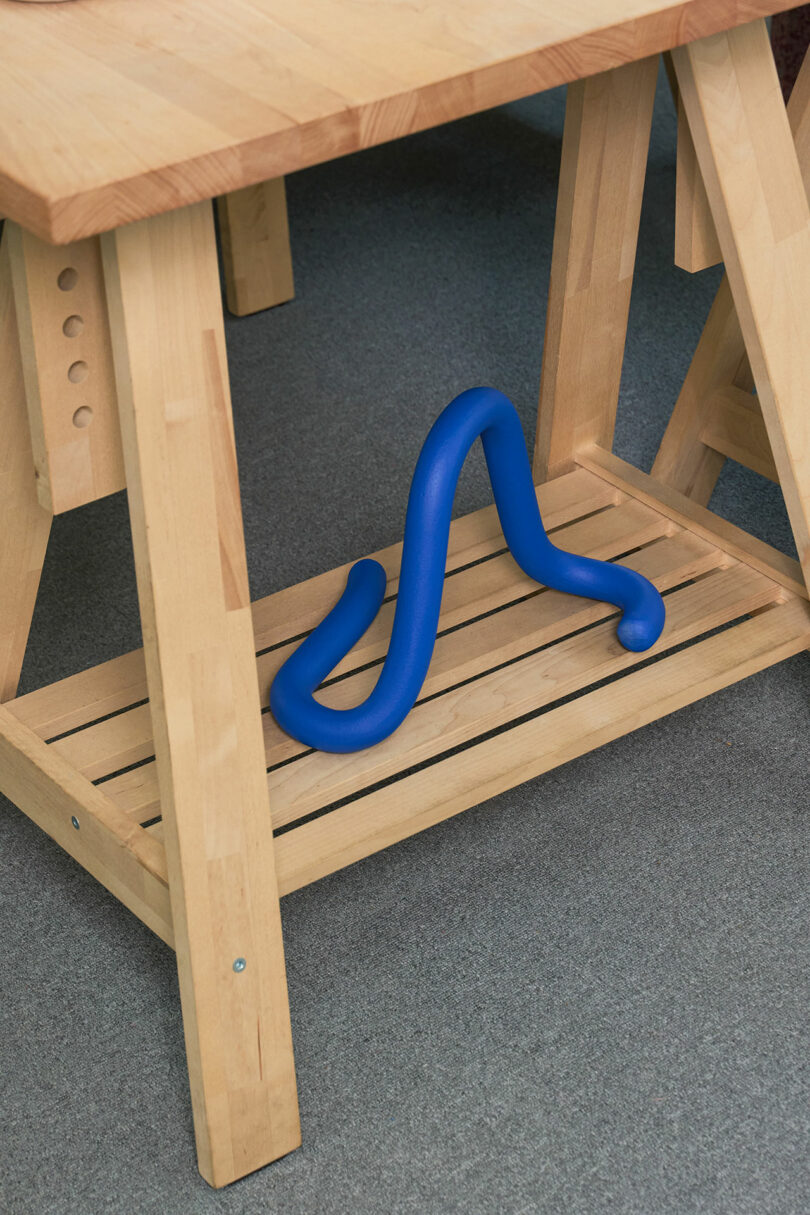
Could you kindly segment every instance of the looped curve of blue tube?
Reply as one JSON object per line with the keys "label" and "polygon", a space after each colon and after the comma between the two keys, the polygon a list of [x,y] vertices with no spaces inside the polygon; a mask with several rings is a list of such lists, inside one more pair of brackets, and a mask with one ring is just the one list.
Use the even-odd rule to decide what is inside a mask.
{"label": "looped curve of blue tube", "polygon": [[658,590],[643,576],[622,566],[565,552],[550,542],[542,523],[520,420],[510,400],[493,388],[477,387],[461,393],[446,407],[431,428],[416,464],[407,507],[398,595],[389,648],[374,689],[363,703],[349,709],[334,709],[316,702],[313,693],[373,622],[386,594],[386,572],[375,559],[363,559],[351,568],[343,594],[325,618],[281,666],[270,688],[270,708],[281,728],[305,745],[328,752],[345,753],[363,749],[384,740],[401,724],[416,701],[426,676],[437,634],[454,495],[461,468],[474,441],[481,437],[500,523],[513,558],[527,575],[550,588],[616,605],[623,614],[616,631],[619,640],[628,650],[643,651],[655,644],[664,626],[665,608]]}

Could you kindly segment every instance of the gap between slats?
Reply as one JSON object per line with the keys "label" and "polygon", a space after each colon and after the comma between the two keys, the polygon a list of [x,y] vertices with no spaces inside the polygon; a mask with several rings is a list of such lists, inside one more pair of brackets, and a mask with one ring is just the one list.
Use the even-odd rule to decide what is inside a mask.
{"label": "gap between slats", "polygon": [[[137,650],[36,690],[8,703],[5,708],[43,739],[50,740],[137,705],[148,697],[142,649]],[[353,562],[256,601],[252,606],[256,653],[261,652],[310,630],[320,620],[324,604],[337,599]],[[537,488],[538,500],[546,527],[551,531],[627,500],[625,494],[588,470],[579,469]],[[448,552],[448,570],[459,568],[503,549],[503,538],[494,506],[489,506],[454,522]],[[394,594],[402,543],[398,543],[373,555],[391,574],[387,594]]]}
{"label": "gap between slats", "polygon": [[[436,764],[404,777],[277,837],[275,856],[280,893],[287,894],[465,810],[795,654],[810,645],[810,608],[804,600],[792,597],[712,637],[627,674],[611,683],[508,729]],[[160,839],[161,822],[148,830]]]}
{"label": "gap between slats", "polygon": [[[533,707],[566,693],[549,691],[540,697],[531,683],[560,661],[574,662],[576,673],[571,690],[647,657],[626,652],[615,639],[615,625],[611,620],[586,638],[580,631],[616,614],[612,606],[547,591],[439,639],[421,700],[393,737],[367,751],[347,757],[310,752],[268,774],[274,825],[278,827],[474,736],[525,712],[525,690],[516,697],[508,688],[529,678],[529,698]],[[670,601],[668,630],[659,648],[667,648],[771,600],[779,590],[766,578],[738,565],[689,588]],[[627,564],[652,577],[663,590],[716,569],[723,555],[687,534],[659,540],[625,558]],[[144,819],[160,811],[155,769],[152,765],[105,783],[105,791],[127,812]],[[326,702],[343,705],[361,700],[378,675],[375,668],[330,685],[321,696]],[[268,759],[284,757],[292,743],[269,718],[268,730],[278,739],[278,748],[269,747]],[[480,701],[488,696],[495,701],[488,710]],[[528,678],[521,675],[526,664],[532,669]],[[471,673],[479,678],[465,682]]]}
{"label": "gap between slats", "polygon": [[[84,775],[96,781],[152,757],[153,747],[149,705],[145,704],[71,734],[51,744]],[[537,593],[538,585],[518,568],[509,554],[497,554],[451,573],[446,577],[439,628],[443,632],[512,602]],[[631,500],[563,527],[554,534],[560,544],[593,556],[610,557],[647,543],[672,529],[669,523],[649,508]],[[376,620],[333,674],[334,678],[382,658],[386,652],[395,605],[394,601],[384,604]],[[281,664],[298,642],[293,642],[261,654],[257,660],[262,703],[266,707],[270,683]],[[267,748],[277,747],[267,765],[273,764],[298,753],[301,746],[281,735],[268,713],[264,719]],[[331,603],[327,600],[319,605],[319,618]]]}

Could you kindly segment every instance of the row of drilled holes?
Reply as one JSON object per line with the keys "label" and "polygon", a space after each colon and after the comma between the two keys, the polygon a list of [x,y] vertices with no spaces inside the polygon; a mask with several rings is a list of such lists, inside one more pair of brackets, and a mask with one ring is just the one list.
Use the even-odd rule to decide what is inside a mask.
{"label": "row of drilled holes", "polygon": [[[57,278],[57,285],[61,291],[68,292],[74,289],[77,284],[79,276],[75,268],[66,266],[59,274]],[[62,330],[66,337],[71,338],[77,337],[83,330],[84,326],[83,318],[77,314],[70,314],[63,323]],[[83,382],[87,377],[89,371],[87,363],[82,360],[77,360],[69,366],[67,375],[70,382],[76,384]],[[76,409],[72,418],[73,424],[78,428],[85,428],[92,422],[93,412],[89,406],[84,405]]]}

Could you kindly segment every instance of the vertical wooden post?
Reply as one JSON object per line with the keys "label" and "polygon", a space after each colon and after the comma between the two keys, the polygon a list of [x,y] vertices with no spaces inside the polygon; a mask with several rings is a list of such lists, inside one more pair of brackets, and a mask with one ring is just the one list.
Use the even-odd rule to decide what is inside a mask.
{"label": "vertical wooden post", "polygon": [[102,238],[104,261],[165,837],[185,1032],[200,1170],[210,1183],[219,1187],[294,1149],[300,1141],[290,1025],[263,742],[211,205],[200,204],[125,227]]}
{"label": "vertical wooden post", "polygon": [[226,299],[229,310],[237,316],[244,316],[281,304],[293,298],[294,290],[285,184],[283,177],[238,190],[216,200],[220,231],[226,287]]}
{"label": "vertical wooden post", "polygon": [[694,146],[685,113],[670,52],[664,52],[663,59],[677,116],[677,141],[674,258],[676,266],[693,273],[713,265],[722,260],[707,195],[699,170]]}
{"label": "vertical wooden post", "polygon": [[569,85],[552,261],[535,453],[535,480],[541,481],[571,470],[579,448],[595,443],[612,447],[658,63],[657,55]]}
{"label": "vertical wooden post", "polygon": [[0,702],[14,698],[25,651],[53,515],[39,502],[27,411],[17,324],[13,298],[7,236],[4,232],[0,248],[0,435],[0,515],[3,525],[0,537]]}
{"label": "vertical wooden post", "polygon": [[711,207],[774,458],[806,579],[810,576],[810,422],[806,406],[810,373],[810,212],[764,20],[674,50],[673,61]]}
{"label": "vertical wooden post", "polygon": [[699,171],[695,150],[682,101],[678,92],[677,101],[677,148],[674,261],[677,266],[691,273],[716,265],[722,257],[702,177]]}

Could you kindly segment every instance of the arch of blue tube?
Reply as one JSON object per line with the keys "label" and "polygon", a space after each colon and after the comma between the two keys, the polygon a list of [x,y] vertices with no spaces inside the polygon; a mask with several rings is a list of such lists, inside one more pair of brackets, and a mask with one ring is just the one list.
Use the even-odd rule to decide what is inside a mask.
{"label": "arch of blue tube", "polygon": [[444,409],[429,432],[416,465],[407,507],[398,595],[389,648],[374,689],[361,705],[339,711],[316,702],[314,692],[366,631],[384,600],[387,578],[382,565],[371,559],[361,560],[351,568],[343,594],[325,618],[281,666],[270,688],[270,708],[282,729],[307,746],[329,752],[344,753],[363,749],[384,740],[401,724],[416,701],[427,673],[436,640],[444,578],[453,500],[460,471],[473,443],[480,435],[503,534],[516,563],[533,579],[551,588],[614,604],[623,612],[617,628],[618,639],[628,650],[643,651],[654,645],[664,627],[665,609],[660,593],[645,577],[623,566],[567,553],[550,542],[542,523],[520,420],[510,400],[494,388],[478,387],[461,393]]}

